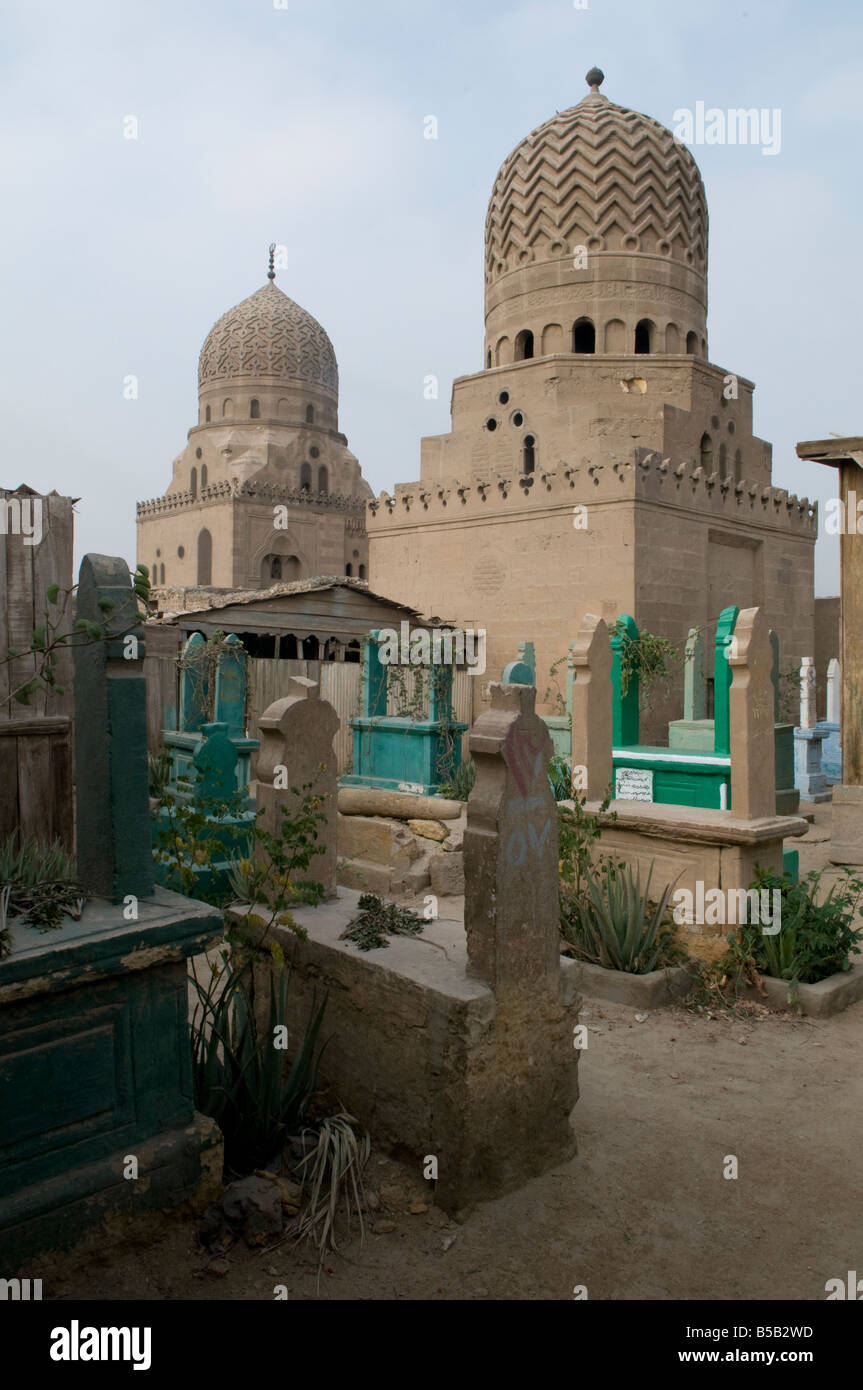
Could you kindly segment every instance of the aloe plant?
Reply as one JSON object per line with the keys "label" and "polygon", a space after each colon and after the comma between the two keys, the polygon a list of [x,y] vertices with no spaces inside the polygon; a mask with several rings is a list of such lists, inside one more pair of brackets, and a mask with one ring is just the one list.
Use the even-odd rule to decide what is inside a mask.
{"label": "aloe plant", "polygon": [[286,1052],[276,1045],[277,1030],[286,1024],[291,965],[269,971],[269,997],[266,1027],[259,1027],[251,985],[251,965],[237,963],[226,952],[206,983],[199,982],[196,971],[191,980],[198,997],[191,1024],[194,1083],[197,1108],[217,1121],[225,1138],[225,1165],[237,1173],[246,1173],[272,1159],[301,1125],[316,1086],[317,1072],[324,1046],[317,1045],[327,999],[318,1008],[314,997],[310,1017],[291,1066],[286,1068]]}
{"label": "aloe plant", "polygon": [[596,869],[587,869],[583,875],[583,893],[572,897],[564,927],[564,935],[578,958],[610,969],[636,974],[645,974],[681,960],[686,953],[677,943],[673,927],[664,923],[673,884],[666,885],[658,902],[653,902],[650,896],[653,862],[644,888],[629,864],[605,861]]}

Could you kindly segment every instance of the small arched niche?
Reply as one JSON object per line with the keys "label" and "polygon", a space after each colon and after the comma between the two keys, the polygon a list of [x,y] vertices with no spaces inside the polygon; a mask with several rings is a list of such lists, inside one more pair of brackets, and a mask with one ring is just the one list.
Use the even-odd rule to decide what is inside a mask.
{"label": "small arched niche", "polygon": [[197,583],[201,586],[209,586],[212,582],[212,539],[211,534],[207,528],[203,528],[199,533],[197,540]]}
{"label": "small arched niche", "polygon": [[727,446],[723,441],[719,447],[719,474],[721,479],[727,478]]}
{"label": "small arched niche", "polygon": [[326,466],[321,465],[318,470],[318,492],[324,494],[328,494],[328,470]]}
{"label": "small arched niche", "polygon": [[222,407],[222,418],[233,418],[233,401],[230,397],[223,400]]}
{"label": "small arched niche", "polygon": [[207,405],[205,409],[205,422],[208,423],[211,421],[211,406]]}
{"label": "small arched niche", "polygon": [[202,464],[200,472],[200,485],[202,490],[207,486],[208,480],[208,470],[206,464]]}
{"label": "small arched niche", "polygon": [[361,580],[366,580],[366,567],[364,564],[360,564],[358,568],[358,578]]}
{"label": "small arched niche", "polygon": [[302,462],[300,470],[300,490],[304,492],[311,492],[311,465],[307,462]]}
{"label": "small arched niche", "polygon": [[742,451],[739,447],[735,452],[734,469],[734,478],[735,482],[741,482],[743,479],[743,460]]}
{"label": "small arched niche", "polygon": [[573,324],[573,351],[577,354],[594,354],[596,347],[596,330],[593,321],[587,317],[581,317]]}
{"label": "small arched niche", "polygon": [[700,464],[707,475],[713,471],[713,446],[712,439],[709,433],[705,432],[701,437],[700,446]]}
{"label": "small arched niche", "polygon": [[534,358],[534,336],[532,330],[526,329],[518,333],[515,342],[515,361],[528,360]]}
{"label": "small arched niche", "polygon": [[686,349],[687,355],[698,355],[698,339],[697,335],[694,331],[690,331],[687,335],[686,342]]}
{"label": "small arched niche", "polygon": [[260,403],[258,399],[252,398],[250,401],[250,419],[260,419]]}
{"label": "small arched niche", "polygon": [[619,319],[612,319],[606,323],[604,333],[604,350],[608,353],[624,353],[626,345],[626,328],[624,322]]}
{"label": "small arched niche", "polygon": [[313,404],[308,404],[306,407],[305,417],[308,424],[314,423],[315,415],[315,409]]}
{"label": "small arched niche", "polygon": [[349,562],[345,564],[345,577],[353,577],[353,565]]}
{"label": "small arched niche", "polygon": [[511,354],[511,344],[508,336],[502,336],[497,343],[495,353],[495,361],[496,365],[507,365],[512,359]]}
{"label": "small arched niche", "polygon": [[545,326],[542,335],[542,355],[550,355],[563,352],[564,348],[564,338],[562,326],[556,322]]}
{"label": "small arched niche", "polygon": [[191,469],[190,475],[189,490],[194,499],[197,495],[197,468],[193,466]]}
{"label": "small arched niche", "polygon": [[671,323],[666,326],[666,335],[665,349],[668,354],[680,354],[680,333],[676,324]]}

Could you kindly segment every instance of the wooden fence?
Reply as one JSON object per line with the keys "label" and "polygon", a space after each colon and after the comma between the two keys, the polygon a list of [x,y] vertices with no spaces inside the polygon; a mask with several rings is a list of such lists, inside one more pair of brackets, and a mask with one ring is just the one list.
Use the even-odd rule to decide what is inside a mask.
{"label": "wooden fence", "polygon": [[[303,676],[321,684],[321,697],[331,703],[339,716],[340,728],[335,741],[338,772],[343,773],[351,762],[352,736],[349,720],[359,713],[362,666],[358,663],[255,658],[248,662],[249,702],[248,732],[251,737],[258,737],[258,721],[270,704],[288,695],[291,676]],[[155,624],[146,628],[147,652],[146,656],[148,739],[149,750],[154,753],[161,745],[163,728],[176,728],[180,681],[175,661],[182,635],[177,628],[164,627],[157,633]],[[453,706],[455,718],[470,725],[473,720],[472,704],[476,681],[465,671],[456,671],[453,688]],[[252,757],[251,776],[256,776],[256,756]],[[462,756],[468,756],[465,737]]]}
{"label": "wooden fence", "polygon": [[0,835],[4,838],[19,827],[21,839],[48,841],[58,838],[71,853],[74,847],[74,817],[72,755],[73,686],[71,652],[59,648],[56,672],[63,694],[33,693],[27,706],[10,698],[36,671],[36,657],[9,657],[10,646],[26,652],[32,648],[35,628],[45,623],[46,611],[57,631],[68,631],[72,620],[69,602],[61,621],[61,605],[49,605],[46,591],[55,582],[64,591],[72,588],[73,511],[70,499],[56,495],[40,496],[25,488],[12,492],[0,488],[3,524],[0,528]]}

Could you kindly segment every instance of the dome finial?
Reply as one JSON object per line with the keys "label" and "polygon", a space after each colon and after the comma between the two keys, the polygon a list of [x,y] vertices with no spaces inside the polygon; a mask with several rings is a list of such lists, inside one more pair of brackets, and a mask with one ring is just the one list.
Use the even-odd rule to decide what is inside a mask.
{"label": "dome finial", "polygon": [[269,247],[269,260],[268,279],[272,282],[275,278],[274,259],[276,247],[276,243],[271,243]]}
{"label": "dome finial", "polygon": [[600,85],[604,82],[604,74],[600,68],[593,66],[586,75],[586,80],[592,92],[598,93]]}

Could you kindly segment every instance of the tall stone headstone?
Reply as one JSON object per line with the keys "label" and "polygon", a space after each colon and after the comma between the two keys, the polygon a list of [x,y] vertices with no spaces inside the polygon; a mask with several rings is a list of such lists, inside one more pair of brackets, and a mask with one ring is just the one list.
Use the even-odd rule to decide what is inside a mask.
{"label": "tall stone headstone", "polygon": [[236,634],[229,634],[225,640],[225,647],[220,653],[216,664],[214,717],[215,721],[226,725],[228,737],[237,739],[242,738],[245,731],[246,652]]}
{"label": "tall stone headstone", "polygon": [[816,671],[813,657],[803,657],[800,670],[800,717],[799,728],[804,729],[813,729],[817,723],[816,696]]}
{"label": "tall stone headstone", "polygon": [[841,670],[839,661],[834,658],[829,661],[826,676],[826,719],[828,723],[840,724],[841,690]]}
{"label": "tall stone headstone", "polygon": [[198,733],[206,719],[207,709],[207,670],[201,657],[206,646],[205,638],[199,633],[192,633],[183,647],[180,672],[180,705],[178,727],[181,732]]}
{"label": "tall stone headstone", "polygon": [[689,632],[685,646],[684,687],[684,720],[702,720],[706,718],[707,702],[707,683],[705,665],[705,646],[701,629],[693,628]]}
{"label": "tall stone headstone", "polygon": [[639,630],[632,615],[621,614],[615,632],[610,641],[612,656],[611,676],[613,691],[613,745],[617,747],[637,745],[639,737],[639,681],[637,671],[629,669],[628,680],[624,680],[626,649],[639,640]]}
{"label": "tall stone headstone", "polygon": [[[601,617],[586,613],[577,637],[571,645],[570,657],[574,678],[571,695],[573,792],[579,793],[583,791],[588,801],[602,801],[610,787],[613,795],[611,650],[607,625]],[[577,784],[580,777],[586,783],[581,787]]]}
{"label": "tall stone headstone", "polygon": [[76,618],[104,625],[104,639],[74,645],[75,767],[77,814],[78,876],[84,888],[91,895],[121,903],[127,896],[150,897],[154,890],[150,819],[146,724],[145,642],[127,564],[120,558],[86,554],[80,568]]}
{"label": "tall stone headstone", "polygon": [[337,765],[333,742],[340,725],[338,714],[330,703],[321,699],[319,685],[303,677],[292,677],[288,696],[270,705],[258,721],[261,743],[258,760],[257,807],[262,813],[257,823],[275,835],[281,831],[283,806],[294,816],[301,808],[305,788],[321,801],[320,810],[324,817],[317,827],[317,844],[324,852],[312,859],[305,877],[323,884],[326,898],[336,897],[337,847]]}
{"label": "tall stone headstone", "polygon": [[558,889],[558,844],[556,806],[546,773],[553,749],[548,729],[535,712],[536,687],[491,684],[491,707],[475,721],[468,744],[476,765],[476,781],[468,802],[464,847],[465,869],[465,925],[467,934],[468,974],[486,982],[498,997],[525,990],[558,992],[560,984],[560,946]]}
{"label": "tall stone headstone", "polygon": [[378,629],[370,632],[365,645],[361,686],[361,718],[374,718],[385,717],[387,713],[387,666],[381,659],[381,648]]}
{"label": "tall stone headstone", "polygon": [[739,616],[740,610],[732,605],[722,610],[718,621],[714,653],[714,752],[721,755],[729,755],[731,750],[731,740],[729,696],[732,678],[729,656]]}
{"label": "tall stone headstone", "polygon": [[758,819],[775,815],[775,758],[771,645],[767,621],[761,607],[740,610],[735,623],[733,637],[727,645],[727,658],[732,678],[728,701],[729,711],[731,774],[731,811],[736,819]]}

